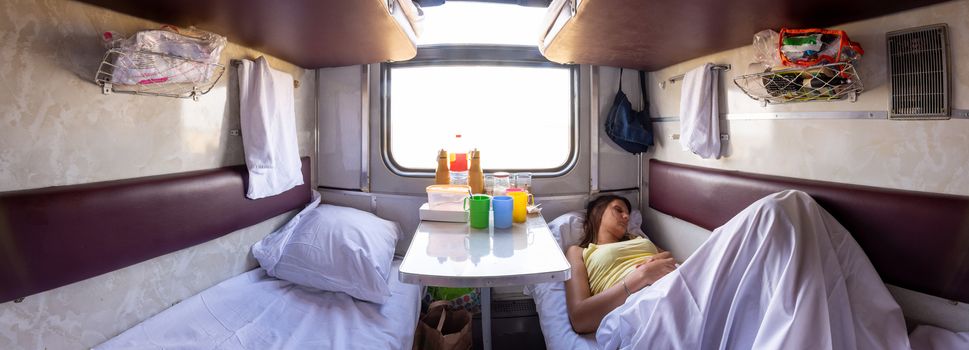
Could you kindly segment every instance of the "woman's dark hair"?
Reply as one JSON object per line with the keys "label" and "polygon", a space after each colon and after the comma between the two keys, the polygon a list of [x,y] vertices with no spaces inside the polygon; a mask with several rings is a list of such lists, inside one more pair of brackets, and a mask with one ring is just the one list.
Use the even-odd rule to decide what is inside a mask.
{"label": "woman's dark hair", "polygon": [[607,194],[594,199],[587,204],[585,221],[583,226],[584,232],[584,236],[579,246],[585,249],[591,243],[597,243],[597,232],[601,223],[603,215],[609,204],[615,200],[620,200],[625,204],[627,211],[631,210],[631,204],[626,198],[615,195]]}

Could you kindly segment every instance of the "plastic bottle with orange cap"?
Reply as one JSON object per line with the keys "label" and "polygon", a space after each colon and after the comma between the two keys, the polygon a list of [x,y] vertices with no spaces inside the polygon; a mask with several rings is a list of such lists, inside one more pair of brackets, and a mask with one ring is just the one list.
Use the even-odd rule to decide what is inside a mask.
{"label": "plastic bottle with orange cap", "polygon": [[468,185],[468,159],[467,148],[464,144],[461,134],[456,134],[451,146],[449,149],[449,167],[450,183],[453,184]]}

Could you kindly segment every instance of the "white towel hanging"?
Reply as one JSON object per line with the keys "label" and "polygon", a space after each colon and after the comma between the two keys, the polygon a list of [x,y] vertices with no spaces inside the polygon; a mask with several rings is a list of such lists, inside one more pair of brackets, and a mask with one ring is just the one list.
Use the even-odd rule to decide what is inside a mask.
{"label": "white towel hanging", "polygon": [[714,158],[719,159],[721,155],[721,146],[719,125],[718,74],[711,68],[715,65],[708,63],[686,73],[683,81],[680,105],[680,142],[684,149],[692,152],[703,158]]}
{"label": "white towel hanging", "polygon": [[238,67],[240,99],[240,111],[244,151],[249,174],[247,198],[256,199],[276,195],[303,183],[296,132],[294,92],[293,79],[289,74],[272,69],[263,56],[255,61],[243,60]]}

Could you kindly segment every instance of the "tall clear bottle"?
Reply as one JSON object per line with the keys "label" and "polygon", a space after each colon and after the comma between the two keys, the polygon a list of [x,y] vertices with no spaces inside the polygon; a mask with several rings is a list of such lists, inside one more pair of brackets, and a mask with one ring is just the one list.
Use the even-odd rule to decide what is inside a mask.
{"label": "tall clear bottle", "polygon": [[450,183],[460,185],[468,185],[468,165],[467,148],[464,144],[460,134],[456,134],[452,146],[448,149],[449,157]]}
{"label": "tall clear bottle", "polygon": [[470,167],[468,177],[468,181],[473,193],[478,194],[484,194],[484,175],[480,163],[480,151],[474,148],[471,153]]}

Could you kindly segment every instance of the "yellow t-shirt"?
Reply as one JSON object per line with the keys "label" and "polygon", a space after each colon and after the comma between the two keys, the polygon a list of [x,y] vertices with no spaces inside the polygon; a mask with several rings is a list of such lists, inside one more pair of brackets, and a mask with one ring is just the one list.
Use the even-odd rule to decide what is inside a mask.
{"label": "yellow t-shirt", "polygon": [[658,253],[656,246],[649,240],[641,237],[637,237],[626,241],[599,245],[590,243],[583,251],[583,259],[588,271],[590,288],[593,295],[597,294],[619,282],[639,264],[645,262],[646,258]]}

